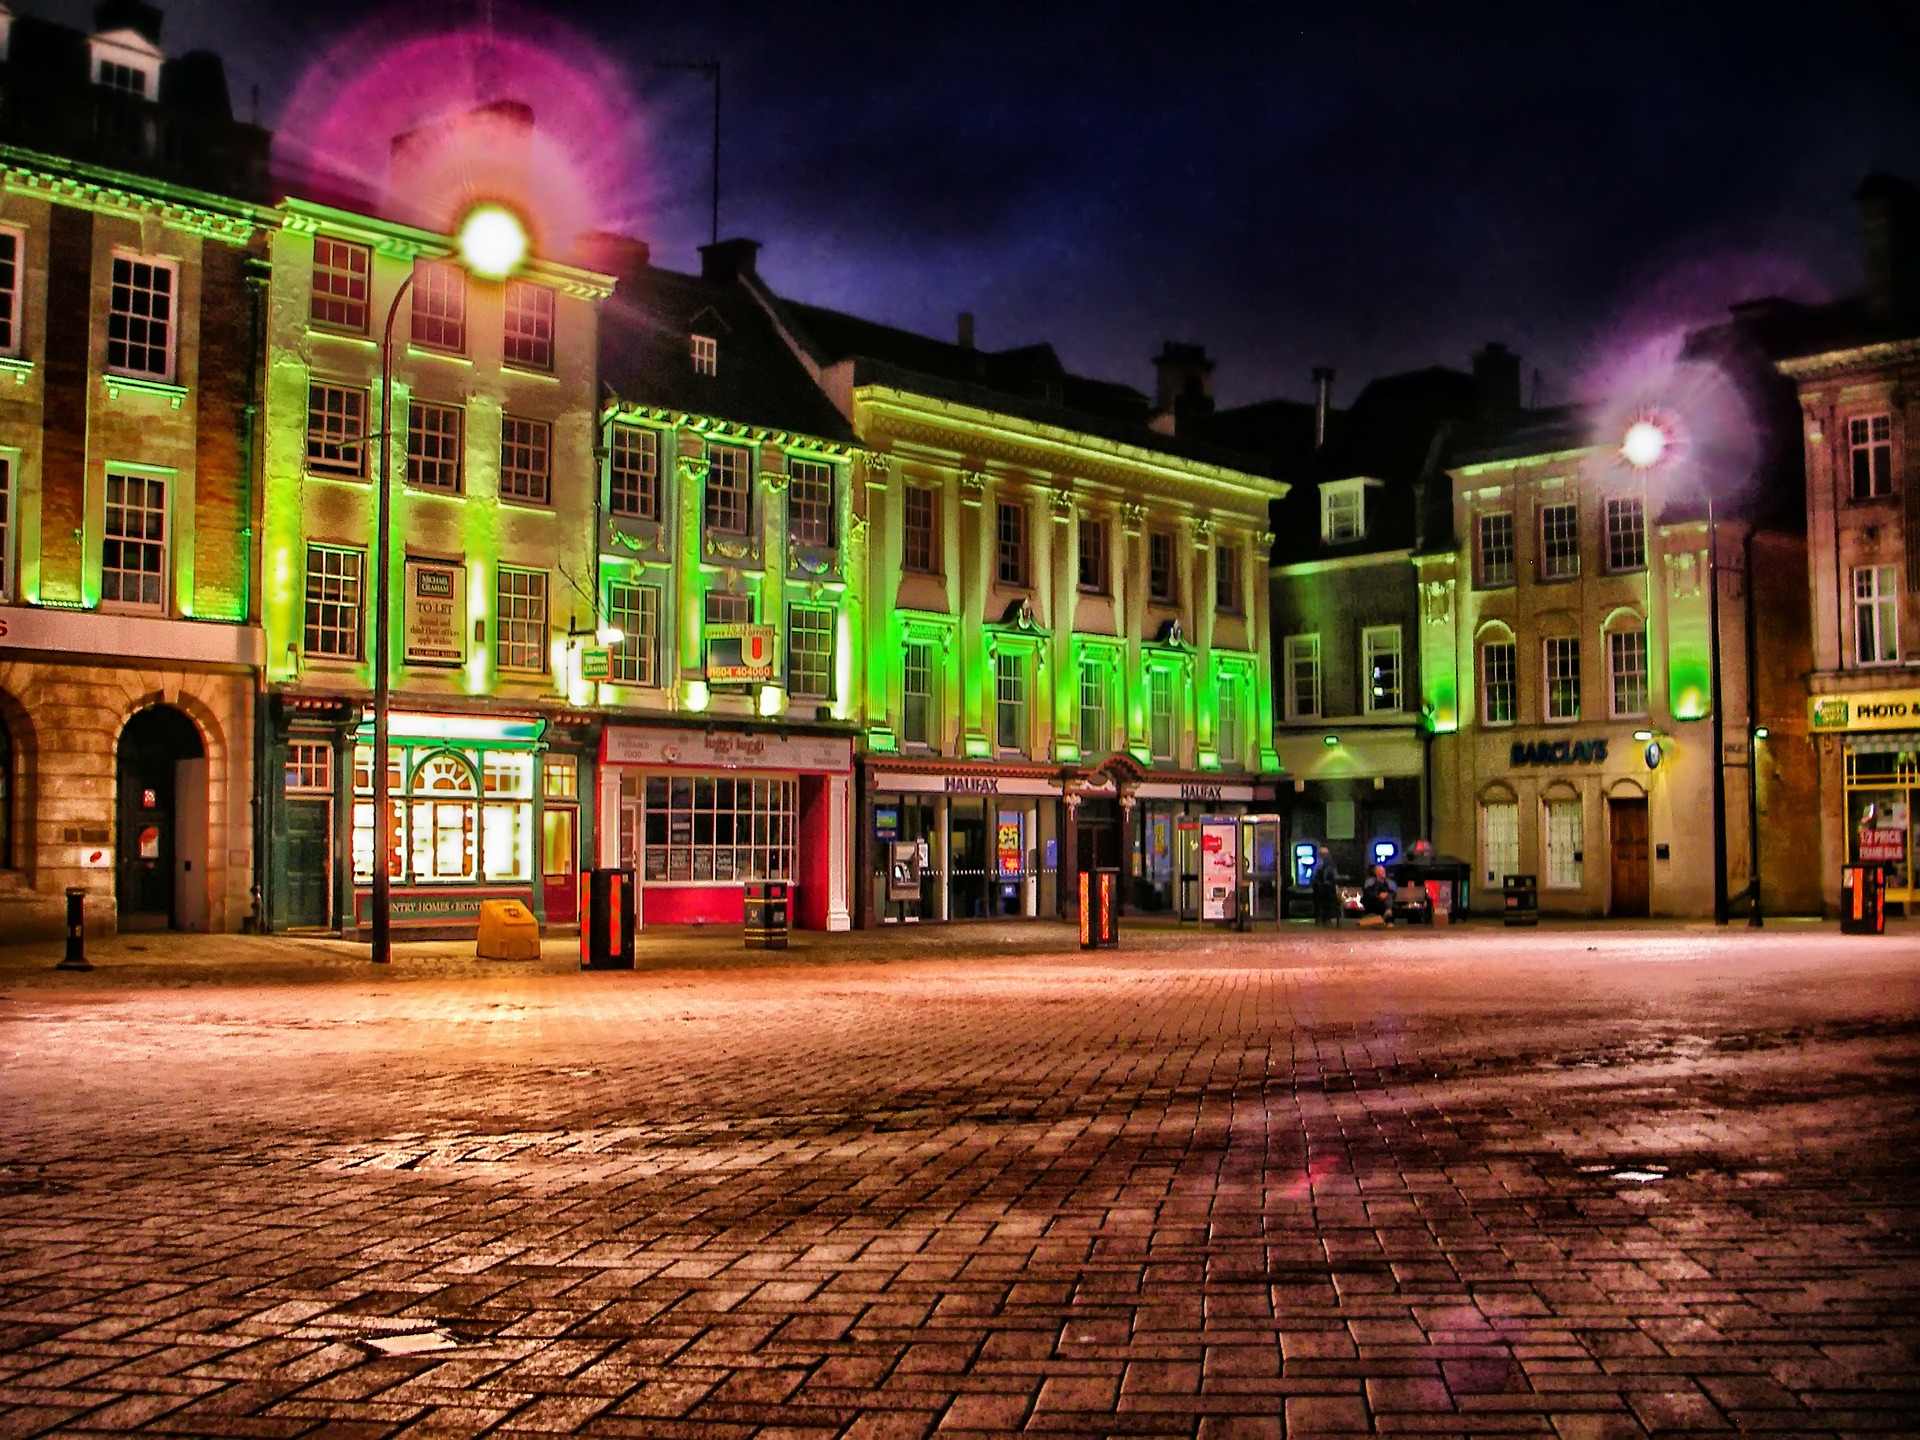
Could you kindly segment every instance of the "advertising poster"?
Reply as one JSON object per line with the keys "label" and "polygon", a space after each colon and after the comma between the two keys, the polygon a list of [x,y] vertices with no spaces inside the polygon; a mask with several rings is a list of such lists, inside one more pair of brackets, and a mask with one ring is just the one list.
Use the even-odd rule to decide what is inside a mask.
{"label": "advertising poster", "polygon": [[1201,920],[1228,920],[1234,918],[1237,874],[1237,824],[1231,820],[1202,821],[1200,829],[1202,905]]}
{"label": "advertising poster", "polygon": [[742,684],[769,683],[774,680],[774,661],[777,637],[773,627],[747,624],[713,624],[706,627],[706,678],[711,683]]}
{"label": "advertising poster", "polygon": [[1904,865],[1907,851],[1908,804],[1896,801],[1878,801],[1867,806],[1862,814],[1858,835],[1858,860],[1862,863],[1881,863],[1896,866]]}
{"label": "advertising poster", "polygon": [[996,835],[996,867],[1003,878],[1017,878],[1023,867],[1022,820],[1018,812],[1000,812]]}
{"label": "advertising poster", "polygon": [[466,588],[463,565],[410,559],[406,562],[404,619],[405,661],[410,664],[458,666],[464,662],[467,621]]}

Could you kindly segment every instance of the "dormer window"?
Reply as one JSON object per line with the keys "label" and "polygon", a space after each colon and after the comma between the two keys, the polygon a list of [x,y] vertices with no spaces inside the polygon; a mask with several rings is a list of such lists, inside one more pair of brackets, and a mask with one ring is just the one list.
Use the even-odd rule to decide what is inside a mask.
{"label": "dormer window", "polygon": [[693,333],[691,337],[691,356],[693,368],[696,374],[711,376],[717,373],[717,340],[713,337]]}
{"label": "dormer window", "polygon": [[156,46],[136,30],[124,28],[102,32],[89,38],[92,81],[98,86],[121,93],[149,99],[158,99],[159,74],[163,56]]}
{"label": "dormer window", "polygon": [[1368,482],[1362,478],[1323,483],[1320,488],[1322,538],[1325,544],[1340,544],[1363,540],[1366,534],[1365,492]]}

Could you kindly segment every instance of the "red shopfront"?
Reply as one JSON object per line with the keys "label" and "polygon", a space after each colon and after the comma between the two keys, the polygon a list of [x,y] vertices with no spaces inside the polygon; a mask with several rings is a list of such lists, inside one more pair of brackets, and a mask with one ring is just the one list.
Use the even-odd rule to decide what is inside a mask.
{"label": "red shopfront", "polygon": [[837,931],[849,928],[848,875],[852,748],[846,736],[778,734],[760,731],[607,725],[603,736],[599,790],[601,863],[629,866],[636,872],[641,924],[741,924],[744,911],[744,885],[751,880],[785,880],[794,886],[790,913],[796,928]]}

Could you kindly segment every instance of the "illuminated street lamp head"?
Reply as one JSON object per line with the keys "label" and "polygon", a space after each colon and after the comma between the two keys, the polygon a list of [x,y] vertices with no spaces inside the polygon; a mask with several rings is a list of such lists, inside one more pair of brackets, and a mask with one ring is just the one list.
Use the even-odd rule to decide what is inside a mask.
{"label": "illuminated street lamp head", "polygon": [[457,239],[461,260],[472,273],[488,279],[503,279],[519,268],[526,258],[528,250],[528,234],[519,217],[501,204],[482,204],[470,211],[460,226]]}
{"label": "illuminated street lamp head", "polygon": [[1629,426],[1622,440],[1621,453],[1628,463],[1636,469],[1648,469],[1660,462],[1668,450],[1669,438],[1665,430],[1652,419],[1639,419]]}

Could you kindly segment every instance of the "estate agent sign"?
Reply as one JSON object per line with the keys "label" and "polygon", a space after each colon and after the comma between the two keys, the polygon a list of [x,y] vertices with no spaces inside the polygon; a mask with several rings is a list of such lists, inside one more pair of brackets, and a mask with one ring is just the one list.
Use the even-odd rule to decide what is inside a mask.
{"label": "estate agent sign", "polygon": [[415,664],[457,666],[464,662],[467,624],[467,595],[463,564],[410,559],[406,561],[404,626],[406,663]]}

